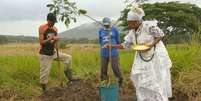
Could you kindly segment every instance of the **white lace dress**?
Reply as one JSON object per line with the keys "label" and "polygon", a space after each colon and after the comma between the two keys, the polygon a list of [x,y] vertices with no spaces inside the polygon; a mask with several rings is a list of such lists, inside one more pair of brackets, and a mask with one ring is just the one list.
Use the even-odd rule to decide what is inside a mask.
{"label": "white lace dress", "polygon": [[[155,49],[153,48],[147,52],[141,53],[141,58],[138,51],[136,54],[132,68],[131,75],[131,79],[133,82],[136,89],[136,92],[138,101],[168,101],[168,97],[171,97],[172,95],[170,68],[172,67],[172,64],[167,51],[162,41],[156,44]],[[151,43],[154,41],[154,37],[162,37],[165,35],[164,34],[154,21],[144,21],[137,31],[131,30],[127,35],[123,44],[124,48],[129,48],[132,44],[136,44],[136,38],[135,38],[137,35],[137,40],[138,44],[147,43]],[[147,60],[151,58],[152,56],[153,54],[153,58],[149,61],[148,62],[143,60],[143,59]]]}

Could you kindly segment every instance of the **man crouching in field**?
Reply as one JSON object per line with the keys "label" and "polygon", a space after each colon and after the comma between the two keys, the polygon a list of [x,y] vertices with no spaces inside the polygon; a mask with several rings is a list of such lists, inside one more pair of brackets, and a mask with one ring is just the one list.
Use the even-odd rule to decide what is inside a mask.
{"label": "man crouching in field", "polygon": [[[52,61],[57,58],[57,55],[55,53],[55,49],[59,49],[58,48],[57,44],[56,44],[59,39],[58,35],[57,34],[58,30],[57,29],[54,25],[57,21],[56,17],[53,13],[49,13],[47,16],[47,23],[44,24],[39,27],[39,39],[40,45],[41,47],[39,52],[40,56],[40,81],[43,91],[46,92],[47,90],[48,77],[50,72]],[[64,71],[65,75],[68,79],[70,81],[75,81],[79,79],[74,79],[72,75],[71,66],[72,59],[71,55],[62,53],[59,52],[59,60],[63,61],[64,65],[65,63],[65,67]]]}

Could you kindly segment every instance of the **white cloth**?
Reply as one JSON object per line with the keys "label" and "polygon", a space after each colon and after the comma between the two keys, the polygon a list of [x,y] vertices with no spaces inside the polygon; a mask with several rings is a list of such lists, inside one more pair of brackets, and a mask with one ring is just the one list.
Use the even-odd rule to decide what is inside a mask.
{"label": "white cloth", "polygon": [[138,21],[142,20],[142,19],[145,15],[145,14],[142,8],[140,8],[137,6],[133,6],[133,8],[128,12],[127,19],[129,21]]}
{"label": "white cloth", "polygon": [[[143,61],[140,57],[138,52],[136,52],[136,54],[132,68],[131,73],[131,79],[133,82],[136,89],[136,92],[138,101],[168,101],[168,97],[172,97],[171,78],[170,69],[172,66],[172,64],[167,51],[162,41],[156,44],[156,46],[155,51],[153,48],[150,50],[141,54],[145,58],[150,58],[154,52],[154,54],[155,54],[152,60],[148,62]],[[137,39],[138,43],[150,43],[154,41],[154,37],[163,37],[164,33],[160,30],[160,28],[156,26],[155,22],[149,21],[144,21],[140,27],[136,32],[132,30],[127,35],[125,38],[125,43],[124,41],[123,45],[125,48],[129,48],[132,44],[136,44],[135,35],[136,33],[137,35]]]}

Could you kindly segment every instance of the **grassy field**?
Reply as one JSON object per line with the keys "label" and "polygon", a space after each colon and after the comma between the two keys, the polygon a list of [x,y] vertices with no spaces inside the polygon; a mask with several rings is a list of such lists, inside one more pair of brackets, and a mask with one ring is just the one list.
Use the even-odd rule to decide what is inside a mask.
{"label": "grassy field", "polygon": [[[38,50],[39,46],[36,44],[11,44],[7,45],[1,45],[0,48],[0,89],[1,87],[0,94],[0,99],[11,99],[15,97],[26,99],[28,100],[41,95],[41,91],[39,87],[39,71]],[[186,96],[187,96],[189,101],[198,101],[201,97],[201,50],[201,46],[198,44],[189,45],[191,44],[187,44],[185,45],[168,45],[168,51],[170,56],[173,63],[172,72],[173,87],[175,94],[181,92]],[[73,56],[73,63],[74,73],[78,75],[84,79],[90,78],[89,74],[90,75],[95,75],[99,74],[100,66],[99,47],[96,45],[88,44],[76,44],[72,45],[68,45],[67,48],[61,50],[62,52],[74,55]],[[120,63],[125,77],[129,78],[130,71],[133,61],[134,55],[134,51],[120,51]],[[50,82],[49,80],[50,87],[58,86],[58,82],[56,78],[57,65],[55,61],[51,71],[50,78]]]}

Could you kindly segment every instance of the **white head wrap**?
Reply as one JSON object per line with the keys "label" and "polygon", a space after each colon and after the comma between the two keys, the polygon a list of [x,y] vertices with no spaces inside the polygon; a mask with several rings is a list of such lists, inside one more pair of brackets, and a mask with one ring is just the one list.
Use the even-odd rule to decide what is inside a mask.
{"label": "white head wrap", "polygon": [[142,19],[145,15],[145,14],[142,8],[140,8],[136,5],[134,5],[128,13],[127,20],[130,21],[141,21]]}

